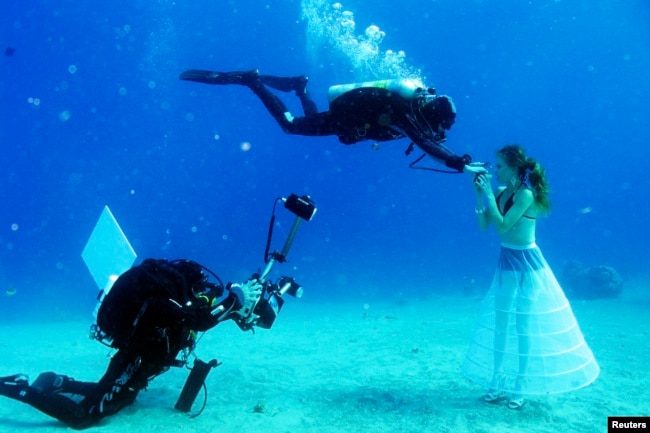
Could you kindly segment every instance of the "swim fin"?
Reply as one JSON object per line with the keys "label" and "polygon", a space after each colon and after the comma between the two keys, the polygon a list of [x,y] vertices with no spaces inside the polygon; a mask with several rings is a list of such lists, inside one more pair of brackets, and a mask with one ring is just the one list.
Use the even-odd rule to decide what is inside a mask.
{"label": "swim fin", "polygon": [[236,84],[250,86],[259,80],[259,71],[256,69],[246,71],[222,72],[199,70],[188,70],[181,73],[179,77],[182,80],[198,82],[208,84],[222,85],[231,84]]}

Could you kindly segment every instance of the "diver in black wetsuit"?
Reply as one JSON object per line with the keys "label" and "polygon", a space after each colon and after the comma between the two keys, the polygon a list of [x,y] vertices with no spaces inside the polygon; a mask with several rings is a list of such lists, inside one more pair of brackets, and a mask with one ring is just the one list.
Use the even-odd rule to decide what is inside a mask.
{"label": "diver in black wetsuit", "polygon": [[[407,151],[408,155],[415,144],[430,156],[456,171],[474,174],[485,172],[483,164],[472,163],[469,155],[458,156],[444,146],[445,134],[453,125],[456,115],[455,107],[450,97],[442,95],[436,96],[434,89],[416,88],[407,96],[402,92],[376,87],[357,87],[347,91],[331,100],[328,111],[319,113],[306,88],[307,76],[279,77],[259,74],[257,70],[234,72],[218,72],[199,70],[189,70],[180,74],[180,79],[210,84],[237,84],[249,87],[259,98],[284,131],[290,134],[313,136],[336,135],[342,143],[347,145],[366,140],[389,141],[408,137],[413,142]],[[285,105],[268,87],[285,92],[295,91],[301,102],[304,112],[304,117],[293,117]]]}
{"label": "diver in black wetsuit", "polygon": [[96,337],[101,340],[109,339],[111,347],[117,349],[103,377],[97,382],[83,382],[52,372],[41,373],[30,385],[25,375],[19,374],[0,378],[0,395],[24,402],[76,429],[83,429],[94,425],[106,416],[112,415],[134,402],[139,392],[147,387],[150,381],[173,366],[183,366],[185,361],[176,358],[182,351],[186,358],[196,345],[196,332],[208,330],[225,320],[232,319],[240,325],[260,297],[262,286],[255,278],[241,285],[229,284],[225,286],[208,281],[207,269],[194,262],[186,260],[171,261],[148,259],[141,264],[128,270],[117,279],[98,310]]}

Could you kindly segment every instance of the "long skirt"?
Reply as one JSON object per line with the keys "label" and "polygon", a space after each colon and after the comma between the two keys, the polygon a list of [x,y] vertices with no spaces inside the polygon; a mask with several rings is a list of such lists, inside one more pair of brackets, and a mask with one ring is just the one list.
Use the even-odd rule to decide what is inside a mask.
{"label": "long skirt", "polygon": [[472,381],[494,391],[501,391],[524,395],[538,395],[567,392],[587,386],[599,376],[599,367],[590,348],[586,343],[567,298],[539,249],[535,244],[520,246],[503,244],[493,282],[481,305],[475,331],[462,366],[462,373]]}

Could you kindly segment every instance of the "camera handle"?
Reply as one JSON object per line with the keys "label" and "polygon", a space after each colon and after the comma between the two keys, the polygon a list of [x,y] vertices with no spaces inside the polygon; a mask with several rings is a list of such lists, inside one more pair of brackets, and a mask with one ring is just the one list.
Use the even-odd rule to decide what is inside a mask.
{"label": "camera handle", "polygon": [[289,234],[282,249],[281,253],[271,253],[264,270],[259,279],[262,284],[272,269],[275,262],[284,263],[295,238],[302,221],[302,217],[296,216],[293,224]]}

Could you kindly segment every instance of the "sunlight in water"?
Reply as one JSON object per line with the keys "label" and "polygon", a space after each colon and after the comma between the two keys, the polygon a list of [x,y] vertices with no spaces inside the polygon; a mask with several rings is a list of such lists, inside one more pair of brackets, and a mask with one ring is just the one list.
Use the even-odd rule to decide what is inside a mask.
{"label": "sunlight in water", "polygon": [[404,51],[381,50],[380,46],[386,35],[377,25],[369,25],[362,34],[356,34],[356,25],[353,13],[344,9],[341,3],[331,3],[327,0],[302,0],[302,15],[307,24],[307,36],[308,50],[317,62],[322,49],[328,49],[330,54],[348,61],[358,80],[367,80],[387,78],[414,78],[421,79],[421,71],[407,63]]}

